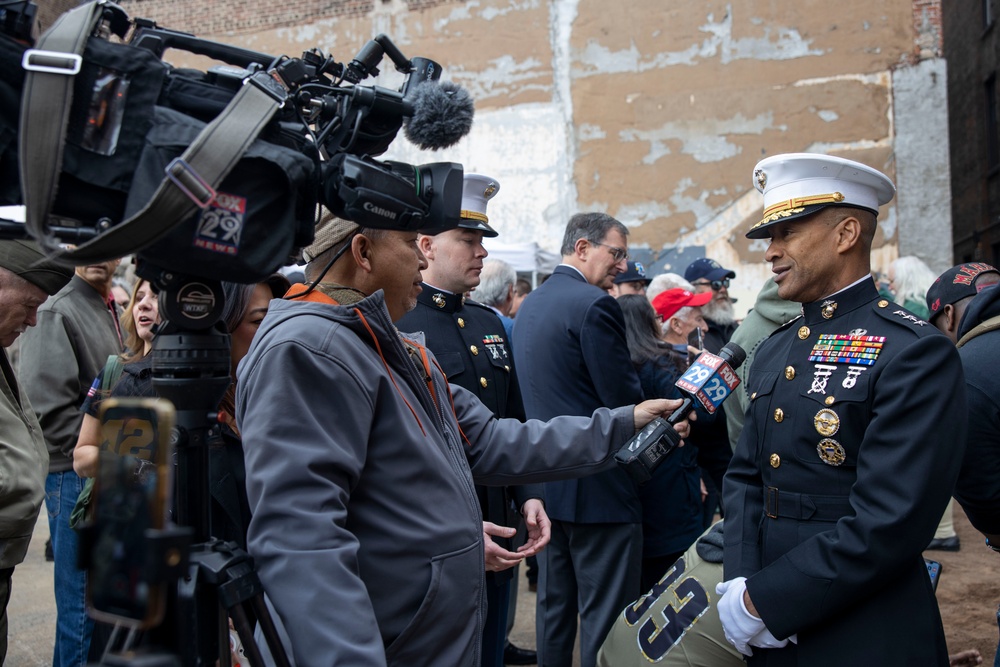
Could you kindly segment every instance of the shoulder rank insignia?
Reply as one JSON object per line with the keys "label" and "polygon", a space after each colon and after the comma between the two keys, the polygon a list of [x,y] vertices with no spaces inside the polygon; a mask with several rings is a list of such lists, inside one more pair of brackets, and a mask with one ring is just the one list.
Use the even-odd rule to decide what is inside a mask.
{"label": "shoulder rank insignia", "polygon": [[922,327],[927,325],[927,322],[909,313],[904,310],[900,309],[893,312],[893,314],[898,316],[905,320],[912,322],[917,325]]}
{"label": "shoulder rank insignia", "polygon": [[808,361],[831,363],[847,363],[856,365],[873,366],[886,340],[884,336],[830,334],[822,334],[810,353]]}

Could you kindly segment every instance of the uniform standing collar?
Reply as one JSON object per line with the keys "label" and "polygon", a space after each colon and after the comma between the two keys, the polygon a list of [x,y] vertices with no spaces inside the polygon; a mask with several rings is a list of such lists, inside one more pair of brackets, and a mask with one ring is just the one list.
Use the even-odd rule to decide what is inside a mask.
{"label": "uniform standing collar", "polygon": [[418,297],[418,302],[423,304],[435,310],[451,313],[457,312],[464,306],[465,300],[465,295],[455,294],[442,289],[436,288],[426,283],[422,283],[423,289]]}
{"label": "uniform standing collar", "polygon": [[873,279],[869,276],[825,298],[802,306],[805,325],[817,324],[840,317],[857,309],[869,303],[879,295],[875,285]]}

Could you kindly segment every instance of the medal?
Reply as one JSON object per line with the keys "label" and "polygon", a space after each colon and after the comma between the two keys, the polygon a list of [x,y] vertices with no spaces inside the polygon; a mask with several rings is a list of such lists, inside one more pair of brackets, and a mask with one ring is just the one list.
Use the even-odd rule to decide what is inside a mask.
{"label": "medal", "polygon": [[821,460],[825,463],[832,466],[840,466],[846,459],[846,452],[842,446],[837,441],[830,438],[824,438],[817,446],[817,451]]}

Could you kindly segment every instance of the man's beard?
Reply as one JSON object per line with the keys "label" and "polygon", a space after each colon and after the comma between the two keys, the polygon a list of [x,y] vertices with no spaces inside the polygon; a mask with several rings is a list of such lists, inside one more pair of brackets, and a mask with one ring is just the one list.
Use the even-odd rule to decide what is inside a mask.
{"label": "man's beard", "polygon": [[720,326],[724,327],[733,324],[736,320],[733,305],[731,299],[717,299],[713,297],[710,302],[701,307],[702,314],[705,319],[711,321]]}

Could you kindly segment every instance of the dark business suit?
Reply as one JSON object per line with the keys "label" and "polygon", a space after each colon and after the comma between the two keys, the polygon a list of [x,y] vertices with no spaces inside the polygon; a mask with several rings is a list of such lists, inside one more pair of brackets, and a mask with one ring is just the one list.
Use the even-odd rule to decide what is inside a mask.
{"label": "dark business suit", "polygon": [[[540,569],[537,624],[539,665],[570,665],[580,598],[581,666],[595,665],[597,651],[618,612],[639,594],[642,513],[636,487],[623,470],[615,469],[586,478],[545,484],[546,509],[553,522],[553,537],[548,547],[539,555]],[[515,358],[527,417],[545,420],[562,415],[590,415],[597,408],[636,404],[642,401],[642,390],[628,354],[623,316],[617,302],[606,292],[588,283],[574,267],[559,265],[547,281],[524,300],[515,320]]]}
{"label": "dark business suit", "polygon": [[[397,329],[406,332],[424,332],[426,347],[433,352],[449,382],[463,387],[474,393],[498,418],[514,418],[524,422],[525,415],[506,332],[499,317],[488,307],[424,283],[416,307],[396,322]],[[510,587],[509,583],[515,570],[509,569],[502,572],[486,572],[486,588],[488,607],[483,634],[482,665],[502,667],[503,663]],[[476,491],[484,519],[501,526],[517,527],[521,520],[516,512],[529,499],[542,497],[542,484],[506,488],[476,485]],[[512,550],[512,539],[492,537],[503,549]]]}
{"label": "dark business suit", "polygon": [[796,633],[799,642],[779,649],[754,649],[750,665],[899,665],[948,665],[948,659],[940,616],[922,556],[954,486],[963,452],[966,402],[962,369],[953,344],[932,326],[878,295],[873,281],[867,280],[819,302],[804,304],[804,314],[776,332],[759,346],[746,384],[750,399],[746,422],[724,483],[726,510],[724,578],[747,577],[747,592],[768,629],[780,640]]}

